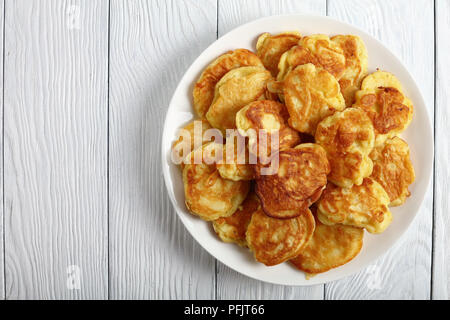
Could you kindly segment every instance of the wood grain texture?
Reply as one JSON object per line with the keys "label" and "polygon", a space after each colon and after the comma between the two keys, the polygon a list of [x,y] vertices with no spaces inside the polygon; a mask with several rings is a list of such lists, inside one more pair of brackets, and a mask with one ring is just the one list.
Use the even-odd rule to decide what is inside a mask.
{"label": "wood grain texture", "polygon": [[[107,50],[108,1],[32,1],[6,1],[4,107],[4,161],[5,205],[6,299],[102,299],[107,298],[107,172]],[[80,286],[77,290],[76,270],[68,274],[66,269],[73,264],[79,268]],[[69,287],[68,280],[74,280]]]}
{"label": "wood grain texture", "polygon": [[450,116],[449,105],[450,95],[449,91],[450,85],[450,63],[449,59],[450,53],[450,1],[446,0],[436,0],[436,81],[436,95],[435,140],[435,207],[434,238],[432,295],[433,299],[450,299],[450,218],[449,214],[450,210],[450,198],[449,200],[450,188],[449,184],[450,178],[450,146],[448,140],[448,125],[450,121]]}
{"label": "wood grain texture", "polygon": [[[4,226],[3,193],[3,156],[0,160],[0,300],[5,299],[5,290],[4,267]],[[1,120],[0,129],[1,135],[3,138],[3,71],[3,50],[4,10],[4,0],[0,1],[0,69],[1,67],[0,74],[0,122]],[[0,146],[1,154],[3,154],[3,141],[4,140],[0,139]]]}
{"label": "wood grain texture", "polygon": [[[238,273],[217,261],[217,299],[224,299],[323,299],[323,285],[304,287],[294,287],[273,285],[254,280]],[[308,1],[285,0],[279,1],[267,0],[263,1],[255,0],[245,1],[233,0],[231,1],[219,0],[219,15],[218,24],[219,36],[242,24],[261,17],[281,14],[308,13],[319,15],[326,15],[326,0],[314,1],[316,0]]]}
{"label": "wood grain texture", "polygon": [[[433,43],[434,31],[434,15],[433,1],[425,0],[400,0],[396,1],[386,0],[379,1],[367,0],[328,0],[328,15],[350,23],[364,30],[387,45],[406,65],[414,77],[419,82],[432,118],[434,113],[433,107],[434,81],[433,69],[434,65],[434,47]],[[407,232],[397,244],[381,258],[372,265],[354,276],[326,285],[325,290],[326,299],[430,299],[432,236],[432,222],[433,190],[430,186],[420,212]]]}
{"label": "wood grain texture", "polygon": [[111,4],[110,77],[110,275],[110,291],[112,299],[214,299],[214,259],[196,243],[186,230],[177,216],[169,200],[162,176],[160,143],[164,119],[172,94],[185,71],[199,54],[216,39],[216,1],[176,1],[157,0],[153,1],[132,1],[112,0]]}

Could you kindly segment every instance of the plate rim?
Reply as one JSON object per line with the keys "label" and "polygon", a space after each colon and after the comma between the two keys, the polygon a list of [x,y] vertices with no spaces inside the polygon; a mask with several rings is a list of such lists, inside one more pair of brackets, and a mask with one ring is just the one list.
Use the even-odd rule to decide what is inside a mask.
{"label": "plate rim", "polygon": [[[313,14],[280,14],[267,16],[252,20],[235,27],[214,41],[203,50],[191,63],[179,80],[177,86],[173,92],[167,109],[165,115],[161,139],[161,153],[162,167],[165,187],[173,208],[189,233],[201,247],[209,253],[212,257],[238,273],[253,279],[263,282],[278,285],[298,287],[302,287],[330,283],[356,274],[364,269],[370,264],[378,260],[399,243],[416,219],[419,212],[423,206],[426,194],[430,187],[433,175],[433,169],[435,157],[433,127],[431,121],[430,110],[422,92],[414,77],[406,66],[396,53],[392,52],[383,42],[356,26],[341,20],[332,17]],[[413,217],[398,236],[392,242],[388,249],[380,253],[375,254],[373,258],[366,262],[361,264],[356,270],[348,270],[330,280],[313,281],[314,278],[308,280],[308,283],[289,283],[277,281],[270,279],[261,279],[250,273],[239,270],[214,254],[210,249],[204,246],[195,233],[189,226],[187,219],[182,211],[178,210],[173,192],[170,191],[169,181],[172,181],[168,168],[165,150],[165,143],[166,137],[172,133],[167,133],[168,119],[168,115],[171,108],[174,103],[175,97],[188,74],[192,73],[192,70],[203,55],[219,42],[220,42],[238,29],[245,28],[253,24],[257,24],[267,20],[283,18],[305,18],[312,19],[327,20],[331,22],[340,24],[351,29],[355,29],[361,34],[369,38],[384,49],[393,59],[395,63],[405,70],[414,87],[413,89],[418,92],[421,104],[425,107],[426,120],[425,121],[431,137],[430,146],[431,155],[428,160],[429,164],[426,174],[425,188]],[[193,116],[196,117],[194,109],[192,109]]]}

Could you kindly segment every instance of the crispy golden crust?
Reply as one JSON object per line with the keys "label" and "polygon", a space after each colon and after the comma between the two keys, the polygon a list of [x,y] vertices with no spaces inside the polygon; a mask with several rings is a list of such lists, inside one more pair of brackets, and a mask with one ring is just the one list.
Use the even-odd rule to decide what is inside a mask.
{"label": "crispy golden crust", "polygon": [[385,190],[389,196],[390,200],[390,206],[398,206],[404,203],[410,194],[408,188],[410,184],[414,182],[415,178],[415,173],[409,156],[410,152],[407,143],[398,137],[394,137],[393,139],[387,140],[385,144],[375,148],[370,155],[374,163],[371,177],[379,183]]}
{"label": "crispy golden crust", "polygon": [[[258,150],[263,150],[264,155],[271,155],[272,136],[278,134],[278,150],[283,150],[294,146],[300,143],[300,138],[298,133],[287,125],[287,120],[289,115],[285,106],[279,102],[267,100],[263,100],[250,103],[239,111],[236,116],[236,125],[241,135],[249,137],[249,142],[250,150],[254,155],[258,156]],[[260,130],[264,130],[268,135],[265,139],[259,139]]]}
{"label": "crispy golden crust", "polygon": [[236,128],[236,113],[243,107],[249,103],[258,100],[263,100],[267,98],[267,83],[272,77],[270,72],[261,67],[241,67],[230,71],[217,83],[215,91],[214,99],[206,115],[206,117],[212,126],[225,132],[226,129]]}
{"label": "crispy golden crust", "polygon": [[322,121],[317,127],[315,138],[317,143],[319,144],[326,150],[331,167],[331,172],[327,179],[340,186],[345,187],[351,187],[354,183],[358,185],[362,183],[363,179],[371,175],[373,165],[372,160],[368,157],[374,146],[374,131],[372,123],[365,113],[361,110],[356,108],[348,108],[342,112],[338,112]]}
{"label": "crispy golden crust", "polygon": [[413,113],[413,107],[411,101],[404,96],[400,83],[393,75],[386,72],[379,71],[370,75],[363,80],[362,89],[356,93],[356,100],[354,107],[364,110],[371,120],[375,130],[376,138],[375,145],[382,145],[386,139],[394,137],[406,129],[412,119]]}
{"label": "crispy golden crust", "polygon": [[253,213],[251,220],[246,233],[246,238],[248,246],[253,253],[256,260],[268,266],[276,265],[299,255],[312,236],[315,228],[315,223],[314,218],[311,212],[307,210],[301,215],[295,218],[289,219],[276,219],[265,215],[263,211],[260,209]]}
{"label": "crispy golden crust", "polygon": [[289,122],[290,126],[301,132],[314,135],[317,125],[321,120],[337,111],[345,109],[345,102],[340,90],[337,80],[329,73],[325,70],[312,64],[307,64],[299,66],[288,74],[284,82],[284,97],[287,108],[290,115]]}
{"label": "crispy golden crust", "polygon": [[265,165],[257,164],[255,169],[256,181],[256,192],[261,202],[263,211],[268,215],[275,218],[291,218],[301,215],[312,204],[318,200],[327,182],[327,178],[330,168],[325,151],[318,144],[301,144],[295,148],[282,151],[273,156],[279,159],[279,163],[278,170],[272,174],[263,174],[262,168],[269,168],[270,164]]}
{"label": "crispy golden crust", "polygon": [[[174,142],[172,146],[173,152],[177,153],[179,159],[185,159],[186,155],[195,150],[195,139],[201,142],[200,146],[210,141],[206,140],[204,136],[205,132],[213,127],[205,120],[194,120],[181,129],[179,130],[184,130],[184,135],[180,131],[180,135],[179,139]],[[196,133],[194,130],[196,123],[199,129]],[[182,167],[184,166],[184,163],[181,163]],[[185,156],[185,151],[187,152]]]}
{"label": "crispy golden crust", "polygon": [[318,67],[322,67],[318,60],[311,51],[304,47],[300,45],[296,45],[289,50],[284,53],[280,58],[278,66],[279,72],[277,76],[277,81],[281,83],[284,81],[289,72],[296,68],[297,66],[306,64],[310,63]]}
{"label": "crispy golden crust", "polygon": [[247,246],[246,239],[246,233],[248,225],[254,212],[258,210],[260,207],[259,199],[257,197],[254,193],[249,193],[245,201],[239,207],[234,214],[228,217],[218,219],[213,222],[213,227],[215,231],[219,237],[222,241],[232,243],[236,243],[241,246]]}
{"label": "crispy golden crust", "polygon": [[270,71],[273,76],[276,77],[278,73],[278,65],[281,55],[297,44],[301,38],[300,34],[297,32],[285,32],[276,35],[272,35],[269,33],[265,33],[261,35],[258,39],[256,47],[258,56],[261,60],[266,68]]}
{"label": "crispy golden crust", "polygon": [[364,231],[363,229],[350,226],[340,225],[333,225],[329,226],[321,223],[317,218],[314,234],[303,250],[300,255],[290,260],[297,268],[309,274],[315,274],[322,273],[334,268],[344,265],[356,257],[362,248]]}
{"label": "crispy golden crust", "polygon": [[215,220],[221,217],[226,217],[233,214],[246,197],[251,183],[247,181],[233,181],[224,179],[220,176],[215,164],[215,158],[216,154],[222,152],[221,146],[213,142],[213,143],[206,144],[202,147],[192,152],[187,156],[193,158],[197,155],[201,160],[201,164],[195,164],[196,161],[191,160],[185,166],[183,170],[183,179],[186,205],[190,212],[207,221]]}
{"label": "crispy golden crust", "polygon": [[371,233],[382,233],[390,224],[392,220],[392,215],[388,208],[389,201],[389,196],[380,184],[371,178],[365,178],[363,182],[360,186],[355,185],[351,188],[342,188],[329,183],[318,203],[318,208],[317,215],[320,221],[327,225],[341,224],[364,228]]}
{"label": "crispy golden crust", "polygon": [[357,36],[349,35],[339,35],[331,38],[331,41],[339,45],[343,51],[345,59],[345,68],[342,74],[339,78],[339,82],[341,89],[341,91],[348,107],[354,103],[356,91],[360,88],[363,77],[366,75],[368,66],[368,57],[367,50],[361,38]]}
{"label": "crispy golden crust", "polygon": [[200,117],[204,117],[210,106],[213,100],[214,96],[215,87],[217,83],[227,72],[233,69],[245,66],[263,66],[263,65],[259,58],[251,51],[244,49],[238,49],[233,51],[230,51],[220,56],[205,69],[196,83],[193,92],[193,96],[194,108]]}
{"label": "crispy golden crust", "polygon": [[318,61],[320,66],[322,67],[335,77],[337,79],[341,78],[345,70],[346,66],[346,61],[343,49],[341,47],[339,44],[331,40],[327,35],[319,34],[314,35],[306,36],[302,38],[299,44],[310,51],[314,55]]}

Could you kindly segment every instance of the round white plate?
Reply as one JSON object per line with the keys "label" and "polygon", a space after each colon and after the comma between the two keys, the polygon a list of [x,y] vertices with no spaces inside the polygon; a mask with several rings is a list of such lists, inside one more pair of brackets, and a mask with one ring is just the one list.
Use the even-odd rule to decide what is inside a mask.
{"label": "round white plate", "polygon": [[[249,277],[272,283],[286,285],[311,285],[324,283],[342,278],[357,272],[389,250],[408,228],[419,209],[429,184],[432,171],[433,153],[433,141],[432,130],[425,102],[412,76],[395,55],[376,39],[355,27],[327,17],[302,15],[285,15],[268,17],[245,24],[224,35],[205,50],[188,69],[179,84],[170,103],[166,117],[162,141],[162,166],[168,193],[178,215],[192,236],[212,255],[227,266]],[[341,34],[352,34],[360,36],[365,42],[369,55],[369,73],[377,68],[391,72],[397,76],[403,85],[406,95],[412,99],[415,108],[413,121],[402,137],[410,144],[411,157],[416,173],[416,180],[410,187],[411,195],[403,206],[392,208],[394,218],[393,222],[383,234],[375,235],[365,233],[363,249],[359,255],[348,264],[306,280],[304,274],[286,263],[271,268],[255,261],[251,252],[236,245],[221,242],[215,234],[210,223],[204,221],[190,214],[185,207],[183,186],[180,168],[171,162],[170,154],[172,143],[176,136],[177,130],[195,117],[192,105],[192,90],[194,84],[205,67],[217,57],[227,51],[239,48],[245,48],[255,51],[256,38],[263,32],[277,33],[296,29],[303,35],[322,33],[330,35]]]}

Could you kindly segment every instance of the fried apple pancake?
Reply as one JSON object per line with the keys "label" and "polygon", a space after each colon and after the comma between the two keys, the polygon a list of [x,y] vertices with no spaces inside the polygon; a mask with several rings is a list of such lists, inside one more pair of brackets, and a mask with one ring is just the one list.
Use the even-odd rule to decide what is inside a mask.
{"label": "fried apple pancake", "polygon": [[253,213],[252,217],[247,229],[246,235],[246,239],[248,246],[253,253],[256,260],[268,266],[277,265],[299,255],[312,236],[314,231],[315,225],[314,217],[308,208],[305,212],[298,217],[289,219],[277,219],[268,216],[260,209]]}
{"label": "fried apple pancake", "polygon": [[345,109],[345,102],[340,90],[337,80],[328,72],[322,68],[314,66],[313,64],[306,64],[297,67],[289,73],[284,82],[284,97],[287,108],[290,115],[289,122],[291,127],[303,133],[314,134],[318,123],[323,119],[337,111]]}
{"label": "fried apple pancake", "polygon": [[404,131],[411,122],[413,115],[413,106],[411,101],[405,97],[400,83],[396,77],[389,73],[382,71],[377,71],[364,79],[360,90],[356,94],[356,100],[354,107],[364,110],[372,121],[375,131],[376,136],[375,145],[381,145],[388,139],[393,137]]}
{"label": "fried apple pancake", "polygon": [[373,172],[371,177],[378,182],[382,186],[389,196],[390,200],[390,206],[397,206],[402,205],[410,194],[408,188],[410,184],[414,182],[415,178],[415,173],[410,158],[410,153],[408,144],[403,140],[397,137],[391,139],[386,141],[385,144],[374,148],[370,156],[373,161]]}
{"label": "fried apple pancake", "polygon": [[[341,35],[335,36],[330,39],[328,36],[319,34],[304,37],[299,41],[298,45],[293,47],[281,56],[278,67],[279,71],[276,83],[271,82],[269,86],[271,91],[279,94],[282,93],[283,82],[289,73],[298,66],[309,63],[313,64],[324,69],[334,76],[338,81],[347,106],[351,106],[354,101],[355,92],[360,88],[362,78],[366,75],[368,64],[368,56],[366,48],[361,38],[351,35]],[[279,96],[284,99],[283,95]]]}
{"label": "fried apple pancake", "polygon": [[[250,181],[235,181],[223,179],[216,168],[217,157],[222,151],[222,146],[213,142],[204,145],[188,155],[191,158],[185,166],[183,170],[183,179],[185,195],[185,202],[188,209],[194,214],[207,221],[215,220],[221,217],[226,217],[233,214],[246,197],[250,187]],[[198,165],[195,160],[196,158],[201,159]]]}
{"label": "fried apple pancake", "polygon": [[[285,79],[289,72],[296,68],[297,66],[306,64],[310,63],[316,65],[314,66],[322,67],[318,60],[311,51],[304,47],[300,45],[296,45],[284,53],[280,58],[278,66],[279,71],[276,80],[281,83],[285,80]],[[273,90],[274,92],[281,93],[276,91],[278,90]]]}
{"label": "fried apple pancake", "polygon": [[205,69],[196,83],[193,92],[193,96],[194,108],[199,116],[204,118],[214,98],[215,90],[216,85],[223,76],[231,70],[237,68],[245,66],[263,66],[262,62],[257,56],[257,55],[250,51],[245,49],[236,49],[236,50],[228,52],[220,56]]}
{"label": "fried apple pancake", "polygon": [[229,71],[217,84],[213,101],[206,115],[207,119],[213,127],[217,128],[225,132],[226,129],[236,128],[236,113],[243,107],[251,102],[258,100],[263,100],[271,95],[267,90],[267,83],[272,77],[270,72],[261,67],[242,67]]}
{"label": "fried apple pancake", "polygon": [[325,69],[337,79],[340,79],[342,76],[346,67],[346,59],[343,50],[339,44],[331,40],[327,35],[319,34],[313,34],[315,35],[305,36],[300,40],[299,44],[310,51],[314,55],[318,61],[319,65]]}
{"label": "fried apple pancake", "polygon": [[[249,137],[249,149],[256,157],[262,149],[262,155],[270,156],[271,152],[272,136],[278,135],[278,150],[273,151],[283,150],[294,146],[300,143],[300,138],[298,133],[287,125],[289,115],[285,106],[279,102],[268,100],[251,102],[239,111],[236,116],[236,126],[242,136]],[[266,134],[266,138],[260,139],[259,135],[261,131],[259,130],[264,130]]]}
{"label": "fried apple pancake", "polygon": [[345,59],[345,67],[341,75],[338,80],[340,85],[341,91],[346,102],[347,107],[351,106],[354,102],[355,98],[355,94],[361,86],[362,79],[363,79],[367,72],[368,64],[368,53],[363,41],[360,37],[351,35],[338,35],[331,38],[331,41],[339,45],[343,51]]}
{"label": "fried apple pancake", "polygon": [[342,188],[329,183],[323,193],[318,205],[317,216],[321,222],[327,225],[342,224],[366,229],[369,233],[382,233],[390,224],[392,220],[392,215],[388,208],[390,200],[388,195],[381,185],[371,178],[365,178],[361,185],[354,185],[350,188]]}
{"label": "fried apple pancake", "polygon": [[263,63],[266,69],[270,71],[273,77],[276,77],[278,73],[278,65],[281,55],[297,44],[301,38],[300,34],[297,32],[284,32],[276,35],[272,35],[269,33],[265,33],[260,36],[257,41],[256,47],[258,56]]}
{"label": "fried apple pancake", "polygon": [[322,223],[316,218],[315,222],[316,226],[312,237],[300,254],[300,255],[290,260],[297,268],[309,274],[315,274],[322,273],[334,268],[344,265],[356,257],[361,250],[363,243],[364,230],[361,228],[336,224],[337,225],[326,225]]}
{"label": "fried apple pancake", "polygon": [[236,243],[241,246],[245,247],[247,246],[246,237],[246,233],[248,225],[254,212],[258,210],[260,207],[259,199],[257,197],[254,193],[249,193],[246,199],[231,216],[217,219],[213,223],[213,227],[215,231],[221,240],[225,242],[232,243]]}
{"label": "fried apple pancake", "polygon": [[263,211],[269,216],[283,219],[295,217],[304,213],[310,205],[317,201],[326,185],[327,181],[327,174],[331,171],[327,158],[325,150],[317,144],[302,144],[294,148],[283,150],[273,156],[278,158],[278,170],[269,174],[262,174],[262,168],[266,168],[270,166],[258,163],[255,168],[256,184],[256,193],[260,199]]}
{"label": "fried apple pancake", "polygon": [[375,137],[373,126],[371,121],[367,116],[364,111],[356,108],[349,108],[324,119],[317,127],[315,138],[317,143],[321,145],[326,151],[331,168],[331,173],[327,178],[338,186],[350,188],[353,184],[360,185],[364,178],[371,175],[373,167],[373,163],[369,156],[373,148]]}

